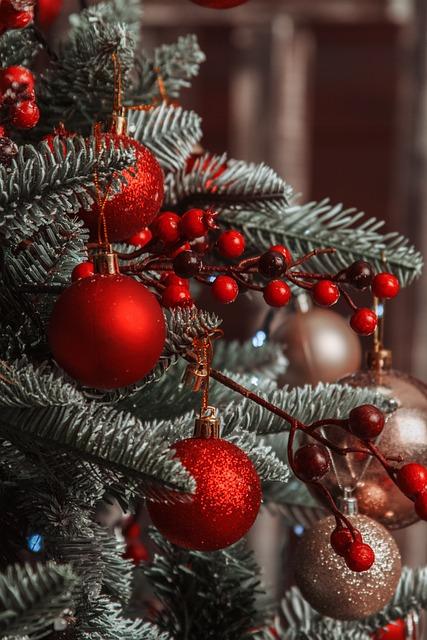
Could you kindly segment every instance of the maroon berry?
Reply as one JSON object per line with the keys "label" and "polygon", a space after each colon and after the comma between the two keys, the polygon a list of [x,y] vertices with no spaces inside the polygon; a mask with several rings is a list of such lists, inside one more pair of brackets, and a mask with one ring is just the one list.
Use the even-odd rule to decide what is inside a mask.
{"label": "maroon berry", "polygon": [[173,308],[187,306],[192,304],[192,300],[191,295],[187,287],[176,285],[169,285],[164,289],[161,302],[164,307],[169,308]]}
{"label": "maroon berry", "polygon": [[400,288],[400,284],[398,278],[392,274],[387,272],[383,272],[376,275],[374,278],[372,285],[372,291],[374,295],[379,298],[386,299],[390,299],[395,297],[399,292]]}
{"label": "maroon berry", "polygon": [[16,144],[9,138],[5,137],[0,137],[0,163],[5,164],[3,165],[8,165],[17,154],[18,152],[18,148]]}
{"label": "maroon berry", "polygon": [[375,554],[373,550],[369,545],[359,541],[355,541],[348,547],[344,557],[347,565],[353,572],[363,572],[369,570],[375,562]]}
{"label": "maroon berry", "polygon": [[397,471],[396,480],[399,487],[404,494],[411,498],[415,498],[419,494],[424,492],[427,488],[427,468],[420,464],[416,463],[408,463],[403,466]]}
{"label": "maroon berry", "polygon": [[418,494],[415,500],[415,510],[418,516],[422,520],[427,520],[427,491],[423,491],[423,492]]}
{"label": "maroon berry", "polygon": [[308,444],[300,447],[296,452],[294,458],[295,471],[302,480],[306,482],[311,482],[316,481],[323,477],[330,470],[330,456],[328,450],[324,446],[316,444]]}
{"label": "maroon berry", "polygon": [[273,251],[281,253],[281,254],[285,260],[287,267],[288,267],[292,264],[293,260],[292,255],[288,248],[282,245],[275,245],[271,247],[270,246],[270,251]]}
{"label": "maroon berry", "polygon": [[329,280],[320,280],[314,285],[313,290],[313,297],[316,303],[323,306],[331,306],[335,304],[338,300],[340,296],[340,292],[338,286],[333,282]]}
{"label": "maroon berry", "polygon": [[150,242],[152,238],[152,232],[148,227],[143,229],[139,232],[133,235],[129,240],[128,243],[142,248]]}
{"label": "maroon berry", "polygon": [[13,127],[20,129],[29,129],[35,127],[39,121],[40,115],[39,109],[36,103],[30,100],[22,100],[11,108],[11,123]]}
{"label": "maroon berry", "polygon": [[21,89],[34,89],[34,76],[28,69],[22,66],[10,66],[0,72],[0,90],[5,91],[10,88],[15,91]]}
{"label": "maroon berry", "polygon": [[240,257],[243,253],[245,249],[245,240],[243,236],[240,232],[233,230],[228,231],[224,232],[219,236],[218,243],[218,248],[221,255],[226,258],[230,259],[234,259]]}
{"label": "maroon berry", "polygon": [[239,291],[238,284],[233,278],[228,276],[220,275],[215,280],[212,286],[212,292],[215,297],[219,301],[224,304],[228,304],[234,302],[238,295]]}
{"label": "maroon berry", "polygon": [[358,289],[363,290],[370,286],[373,280],[374,275],[372,267],[369,263],[363,260],[358,260],[348,267],[345,273],[348,282]]}
{"label": "maroon berry", "polygon": [[181,286],[189,289],[189,283],[188,279],[182,278],[178,276],[172,272],[165,272],[161,278],[161,282],[167,286],[172,285]]}
{"label": "maroon berry", "polygon": [[155,233],[160,240],[166,244],[175,244],[180,238],[180,228],[181,218],[176,214],[172,212],[165,212],[159,215],[154,224],[154,229]]}
{"label": "maroon berry", "polygon": [[286,270],[286,263],[284,258],[282,254],[276,251],[269,250],[260,256],[258,264],[258,269],[260,274],[267,278],[274,278],[279,276],[283,274]]}
{"label": "maroon berry", "polygon": [[351,532],[348,528],[342,526],[338,527],[338,525],[332,532],[330,538],[330,542],[332,547],[337,554],[344,557],[346,553],[351,544],[356,540],[357,541],[362,542],[362,537],[360,533],[357,529],[354,529],[355,539]]}
{"label": "maroon berry", "polygon": [[368,308],[359,308],[353,315],[350,320],[350,324],[353,330],[360,335],[367,336],[373,334],[376,328],[378,320],[377,316],[375,312]]}
{"label": "maroon berry", "polygon": [[368,440],[375,439],[383,430],[385,422],[384,414],[379,409],[373,405],[365,404],[352,409],[349,416],[349,430],[357,437],[364,440]]}
{"label": "maroon berry", "polygon": [[94,266],[93,262],[87,261],[76,265],[73,270],[71,276],[72,281],[74,282],[82,278],[85,278],[93,276],[95,272],[94,270]]}
{"label": "maroon berry", "polygon": [[183,251],[176,256],[173,261],[173,268],[176,274],[184,278],[189,278],[194,276],[198,274],[200,270],[202,263],[200,256],[196,253],[191,251]]}
{"label": "maroon berry", "polygon": [[191,240],[198,238],[202,236],[206,233],[207,229],[207,225],[205,223],[205,211],[201,209],[191,209],[184,214],[181,219],[181,228],[184,236]]}
{"label": "maroon berry", "polygon": [[267,304],[273,307],[280,307],[284,306],[289,303],[292,294],[290,289],[288,285],[284,282],[280,280],[273,280],[268,283],[264,289],[263,295],[265,300]]}

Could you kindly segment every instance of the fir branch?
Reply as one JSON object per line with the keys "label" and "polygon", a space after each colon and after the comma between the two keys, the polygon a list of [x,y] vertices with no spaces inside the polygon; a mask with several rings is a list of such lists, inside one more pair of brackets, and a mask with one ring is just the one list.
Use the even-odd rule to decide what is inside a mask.
{"label": "fir branch", "polygon": [[98,527],[98,538],[101,544],[101,560],[103,567],[103,572],[102,579],[103,587],[107,594],[124,605],[129,601],[131,594],[133,567],[133,562],[122,557],[126,548],[126,544],[103,528]]}
{"label": "fir branch", "polygon": [[257,439],[254,433],[249,433],[238,428],[237,427],[227,439],[246,452],[252,461],[258,474],[263,481],[271,481],[285,483],[289,480],[291,474],[287,465],[279,459],[273,448],[262,440]]}
{"label": "fir branch", "polygon": [[282,351],[277,344],[270,342],[266,342],[260,346],[255,347],[252,341],[248,341],[242,344],[237,341],[228,342],[223,340],[216,343],[214,353],[213,366],[218,369],[226,369],[229,371],[245,374],[250,374],[254,378],[259,377],[261,380],[267,378],[274,380],[280,375],[285,373],[288,363]]}
{"label": "fir branch", "polygon": [[6,31],[0,38],[0,68],[5,68],[14,65],[21,65],[26,67],[30,66],[32,61],[41,49],[41,45],[36,35],[34,27],[30,26],[24,29]]}
{"label": "fir branch", "polygon": [[51,633],[54,620],[62,615],[72,604],[71,593],[76,581],[75,576],[67,566],[58,566],[50,562],[43,566],[39,565],[34,568],[28,565],[16,565],[9,567],[5,573],[0,574],[0,632],[2,638],[16,634],[23,635],[29,634],[33,638],[41,638]]}
{"label": "fir branch", "polygon": [[192,111],[185,111],[181,108],[167,105],[163,102],[160,106],[150,111],[130,111],[128,117],[129,131],[135,139],[141,142],[151,150],[166,171],[176,171],[184,167],[187,159],[190,155],[196,143],[200,141],[202,134],[200,124],[201,118]]}
{"label": "fir branch", "polygon": [[87,28],[87,22],[113,25],[119,23],[124,24],[131,33],[136,44],[139,40],[141,28],[141,23],[143,15],[143,8],[140,0],[109,0],[90,7],[86,11],[71,15],[69,19],[74,30],[79,30],[84,32]]}

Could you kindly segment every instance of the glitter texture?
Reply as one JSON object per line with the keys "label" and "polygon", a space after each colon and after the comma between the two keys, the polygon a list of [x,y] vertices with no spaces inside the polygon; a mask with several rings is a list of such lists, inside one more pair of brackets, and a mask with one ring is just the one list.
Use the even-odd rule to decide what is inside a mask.
{"label": "glitter texture", "polygon": [[181,547],[197,550],[210,551],[226,547],[236,542],[249,530],[255,520],[259,510],[261,499],[261,489],[259,477],[251,461],[246,454],[233,444],[219,438],[191,438],[179,442],[173,445],[176,455],[196,480],[197,489],[191,502],[169,504],[154,502],[148,504],[148,509],[154,524],[167,539]]}
{"label": "glitter texture", "polygon": [[382,525],[365,516],[359,515],[349,518],[355,527],[362,533],[363,541],[373,548],[376,558],[374,564],[370,570],[360,573],[353,572],[347,567],[343,558],[335,553],[330,545],[330,535],[335,526],[335,518],[331,516],[320,521],[304,534],[298,546],[295,567],[295,580],[304,597],[314,609],[323,615],[342,620],[359,620],[379,612],[394,595],[401,573],[401,558],[395,541]]}
{"label": "glitter texture", "polygon": [[[144,146],[135,140],[126,136],[109,134],[104,139],[109,140],[114,140],[117,145],[121,144],[125,147],[132,147],[136,154],[136,165],[132,171],[123,170],[122,174],[126,179],[126,183],[122,184],[121,191],[108,200],[104,210],[109,240],[113,242],[126,240],[151,224],[158,213],[162,204],[164,195],[164,178],[162,170],[155,156]],[[98,207],[97,205],[90,211],[80,211],[79,216],[84,222],[90,231],[90,240],[96,240],[98,231]]]}

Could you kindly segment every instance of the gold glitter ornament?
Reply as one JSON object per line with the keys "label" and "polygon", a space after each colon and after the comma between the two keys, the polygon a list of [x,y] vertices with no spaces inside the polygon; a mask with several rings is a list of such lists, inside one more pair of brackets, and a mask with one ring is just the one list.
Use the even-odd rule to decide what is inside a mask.
{"label": "gold glitter ornament", "polygon": [[363,515],[349,516],[350,522],[362,533],[363,542],[370,545],[375,553],[375,562],[369,571],[359,573],[351,571],[346,565],[344,558],[336,554],[330,544],[330,536],[336,525],[334,515],[321,520],[304,533],[297,548],[295,567],[295,581],[303,596],[311,606],[323,615],[341,620],[359,620],[377,613],[387,604],[394,594],[401,574],[401,557],[396,543],[391,535],[382,525]]}

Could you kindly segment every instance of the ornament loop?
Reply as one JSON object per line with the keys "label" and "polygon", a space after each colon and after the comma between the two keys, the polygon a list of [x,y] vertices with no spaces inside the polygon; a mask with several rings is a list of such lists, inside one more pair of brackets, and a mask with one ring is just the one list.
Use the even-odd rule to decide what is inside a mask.
{"label": "ornament loop", "polygon": [[220,437],[220,421],[217,415],[217,409],[212,406],[208,406],[205,412],[198,417],[195,422],[195,426],[194,437],[199,438],[216,438]]}

